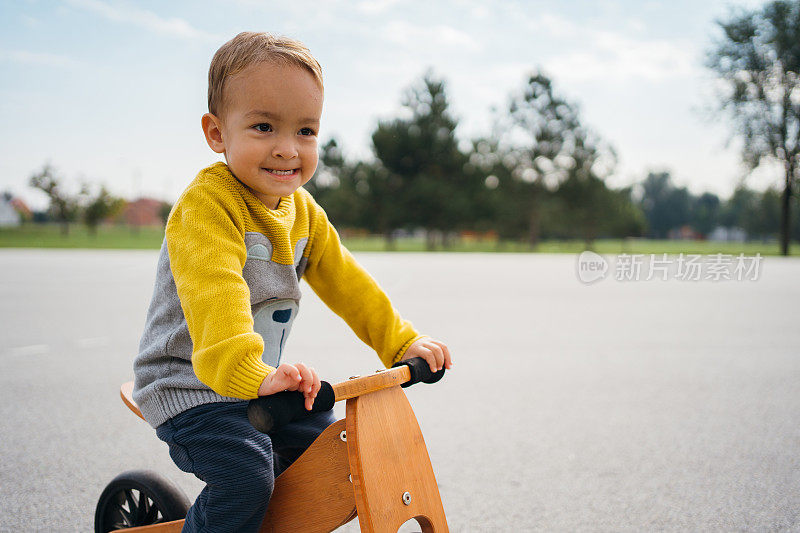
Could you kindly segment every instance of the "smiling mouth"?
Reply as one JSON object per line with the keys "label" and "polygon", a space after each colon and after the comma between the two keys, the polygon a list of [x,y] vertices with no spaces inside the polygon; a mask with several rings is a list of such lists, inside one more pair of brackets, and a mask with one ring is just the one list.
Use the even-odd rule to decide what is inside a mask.
{"label": "smiling mouth", "polygon": [[300,172],[300,168],[284,170],[280,169],[275,169],[261,168],[265,171],[276,178],[280,180],[287,181],[292,179],[297,176]]}
{"label": "smiling mouth", "polygon": [[272,174],[274,174],[278,176],[289,176],[299,172],[300,169],[291,169],[287,170],[273,169],[264,168],[262,169]]}

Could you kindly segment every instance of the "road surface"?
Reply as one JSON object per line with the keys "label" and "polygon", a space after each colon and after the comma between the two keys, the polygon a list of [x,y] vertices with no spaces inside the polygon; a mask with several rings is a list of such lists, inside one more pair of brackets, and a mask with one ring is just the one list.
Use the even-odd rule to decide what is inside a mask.
{"label": "road surface", "polygon": [[[439,385],[410,388],[408,393],[425,435],[452,531],[771,531],[800,530],[800,259],[766,258],[756,281],[618,281],[610,277],[590,285],[578,280],[575,255],[361,253],[355,255],[380,282],[403,314],[421,330],[448,342],[457,364]],[[149,426],[133,416],[118,399],[118,384],[132,378],[132,364],[152,289],[157,255],[151,251],[1,250],[0,255],[0,531],[91,531],[96,500],[106,483],[124,469],[154,468],[181,486],[193,500],[202,484],[172,465],[166,449]],[[324,378],[334,382],[379,368],[379,360],[305,287],[300,314],[287,345],[285,358],[313,364]],[[354,523],[341,531],[358,531]]]}

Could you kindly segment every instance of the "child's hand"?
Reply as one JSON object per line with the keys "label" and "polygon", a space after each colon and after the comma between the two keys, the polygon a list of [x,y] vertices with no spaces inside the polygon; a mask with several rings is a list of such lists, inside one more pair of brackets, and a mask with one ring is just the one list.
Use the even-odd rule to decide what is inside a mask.
{"label": "child's hand", "polygon": [[430,366],[432,372],[436,372],[442,368],[449,369],[453,368],[453,362],[448,347],[442,342],[428,337],[424,337],[414,342],[406,351],[401,359],[406,360],[416,357],[421,357],[427,361]]}
{"label": "child's hand", "polygon": [[299,391],[303,393],[305,397],[305,409],[311,410],[315,399],[320,389],[320,380],[315,370],[302,363],[291,364],[285,363],[279,366],[275,371],[267,375],[260,386],[258,392],[258,396],[264,396],[287,390],[292,391]]}

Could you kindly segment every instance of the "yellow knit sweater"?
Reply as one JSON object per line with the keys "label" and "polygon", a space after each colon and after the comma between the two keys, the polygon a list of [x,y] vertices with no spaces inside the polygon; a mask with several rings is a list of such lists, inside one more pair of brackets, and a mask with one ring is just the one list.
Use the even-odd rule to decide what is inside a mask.
{"label": "yellow knit sweater", "polygon": [[[343,245],[323,210],[303,187],[281,200],[276,210],[269,209],[235,178],[225,163],[217,163],[202,171],[175,204],[166,227],[166,240],[172,274],[193,345],[191,360],[196,377],[219,395],[245,399],[255,398],[261,382],[274,368],[261,360],[265,350],[263,337],[254,330],[253,310],[266,299],[269,290],[256,287],[262,282],[255,278],[247,281],[243,273],[248,262],[278,269],[292,269],[298,279],[303,276],[328,307],[345,320],[359,338],[376,351],[386,367],[400,359],[408,346],[421,337],[409,322],[401,318],[380,286],[356,261]],[[271,247],[271,257],[259,257],[248,244],[258,238]]]}

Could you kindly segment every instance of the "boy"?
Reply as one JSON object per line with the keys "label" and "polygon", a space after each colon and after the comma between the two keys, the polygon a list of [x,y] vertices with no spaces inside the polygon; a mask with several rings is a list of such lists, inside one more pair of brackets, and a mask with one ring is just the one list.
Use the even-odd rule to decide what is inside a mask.
{"label": "boy", "polygon": [[219,162],[201,171],[175,204],[169,218],[159,259],[155,288],[136,361],[134,396],[145,418],[169,446],[171,457],[179,467],[208,483],[187,514],[184,531],[257,531],[267,507],[275,476],[299,456],[334,419],[330,410],[263,435],[246,421],[247,400],[285,390],[301,390],[310,410],[321,383],[314,369],[302,363],[281,363],[282,351],[301,299],[299,280],[303,275],[322,300],[348,323],[361,340],[373,347],[386,367],[401,359],[423,356],[434,370],[453,366],[446,344],[421,335],[394,310],[387,296],[341,244],[324,211],[302,187],[313,175],[318,163],[317,138],[323,100],[322,69],[303,44],[287,38],[248,32],[240,34],[217,50],[209,70],[208,113],[202,117],[202,127],[211,150],[224,154],[227,165]]}

